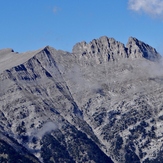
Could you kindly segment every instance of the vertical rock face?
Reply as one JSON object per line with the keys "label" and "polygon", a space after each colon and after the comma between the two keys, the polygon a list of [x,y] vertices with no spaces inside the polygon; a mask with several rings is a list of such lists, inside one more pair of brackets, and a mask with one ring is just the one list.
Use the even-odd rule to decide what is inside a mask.
{"label": "vertical rock face", "polygon": [[159,162],[162,158],[162,143],[163,139],[162,132],[162,119],[163,77],[163,73],[159,70],[163,67],[159,61],[161,57],[154,48],[134,38],[130,37],[126,46],[112,38],[104,37],[92,40],[90,43],[82,42],[75,45],[72,53],[57,50],[48,46],[36,51],[20,54],[16,53],[11,49],[0,50],[0,162],[4,163],[8,161],[12,162],[14,157],[23,162],[41,162],[45,163],[60,162],[81,162],[112,163],[113,161],[118,163],[135,162],[147,163]]}
{"label": "vertical rock face", "polygon": [[123,44],[117,41],[113,38],[109,38],[105,36],[104,36],[100,38],[95,40],[95,39],[88,44],[85,42],[77,43],[73,48],[73,53],[84,56],[87,59],[94,60],[98,63],[100,63],[108,61],[113,61],[118,60],[122,58],[127,58],[127,50]]}
{"label": "vertical rock face", "polygon": [[153,61],[160,59],[160,56],[155,49],[148,45],[142,42],[135,38],[131,37],[130,37],[128,41],[127,46],[126,46],[128,50],[129,57],[134,58],[142,58],[142,57],[147,59]]}
{"label": "vertical rock face", "polygon": [[115,61],[120,60],[124,58],[145,58],[149,60],[154,61],[160,59],[160,56],[156,50],[150,46],[135,38],[131,37],[130,37],[126,46],[123,44],[117,41],[113,38],[109,38],[105,36],[102,37],[98,39],[95,39],[89,43],[88,44],[85,42],[77,43],[73,48],[73,53],[79,55],[81,59],[81,55],[82,56],[86,59],[93,60],[97,62],[95,63],[100,63],[108,61]]}

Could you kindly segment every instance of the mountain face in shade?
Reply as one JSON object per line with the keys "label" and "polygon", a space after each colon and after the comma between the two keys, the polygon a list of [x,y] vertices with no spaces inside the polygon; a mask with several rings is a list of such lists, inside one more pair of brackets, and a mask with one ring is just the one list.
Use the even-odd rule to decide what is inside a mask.
{"label": "mountain face in shade", "polygon": [[113,163],[129,163],[133,162],[142,163],[154,163],[162,161],[162,154],[163,104],[162,100],[163,96],[163,84],[162,61],[161,57],[155,49],[136,38],[130,37],[126,46],[112,38],[104,36],[89,43],[84,42],[78,43],[73,47],[72,53],[54,49],[48,46],[36,51],[30,51],[22,54],[16,53],[11,49],[6,49],[0,50],[0,159],[2,163],[7,161],[14,162],[14,157],[22,162],[36,162],[50,163],[54,162],[58,163],[67,162],[73,163],[78,162]]}

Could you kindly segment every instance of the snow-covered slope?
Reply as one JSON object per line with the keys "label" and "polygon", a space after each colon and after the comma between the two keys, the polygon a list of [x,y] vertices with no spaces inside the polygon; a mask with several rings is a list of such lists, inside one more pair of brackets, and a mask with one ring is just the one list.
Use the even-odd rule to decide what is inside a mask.
{"label": "snow-covered slope", "polygon": [[[12,49],[5,49],[0,51],[0,131],[3,135],[7,135],[28,151],[34,158],[34,155],[42,162],[46,163],[51,162],[85,162],[108,163],[113,161],[118,163],[137,162],[149,163],[158,162],[162,159],[162,127],[163,114],[162,110],[163,84],[163,78],[161,57],[154,48],[134,38],[130,37],[126,46],[112,38],[103,37],[92,40],[90,43],[82,42],[75,45],[72,53],[61,51],[48,46],[37,51],[20,54],[14,53]],[[0,152],[0,158],[6,157]],[[11,141],[6,142],[9,146]]]}

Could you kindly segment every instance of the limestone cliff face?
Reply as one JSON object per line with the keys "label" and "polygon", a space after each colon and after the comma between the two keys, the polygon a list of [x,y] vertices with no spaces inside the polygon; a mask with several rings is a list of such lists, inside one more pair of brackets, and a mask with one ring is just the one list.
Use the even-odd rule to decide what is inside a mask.
{"label": "limestone cliff face", "polygon": [[91,60],[95,60],[98,63],[100,63],[108,61],[112,61],[117,60],[122,58],[126,58],[128,57],[127,50],[123,44],[117,41],[113,38],[109,38],[105,36],[101,37],[102,38],[92,40],[91,42],[87,44],[86,42],[77,43],[73,48],[73,53],[80,55],[81,55],[86,58]]}
{"label": "limestone cliff face", "polygon": [[130,37],[126,46],[128,51],[129,57],[134,58],[142,58],[142,57],[152,61],[155,61],[161,58],[157,51],[152,47],[147,44],[146,44],[143,42],[138,40],[138,39],[131,37]]}
{"label": "limestone cliff face", "polygon": [[[103,163],[120,162],[124,163],[129,162],[153,163],[162,160],[162,150],[161,152],[163,138],[162,133],[162,122],[163,118],[162,108],[163,104],[162,100],[163,96],[163,73],[159,70],[163,68],[160,58],[162,58],[155,49],[135,38],[130,37],[126,46],[112,38],[102,37],[101,38],[92,40],[90,43],[82,42],[75,45],[72,53],[61,51],[48,46],[36,51],[27,52],[22,54],[16,53],[11,49],[5,49],[0,51],[0,159],[2,163],[7,160],[11,160],[12,154],[21,161],[50,163],[53,162],[90,162]],[[9,148],[9,152],[5,151]]]}
{"label": "limestone cliff face", "polygon": [[131,37],[130,37],[126,46],[123,44],[117,41],[113,38],[109,38],[105,36],[104,36],[97,39],[95,39],[91,41],[91,42],[87,44],[86,42],[77,43],[73,48],[73,53],[79,55],[79,58],[83,58],[82,57],[86,59],[93,60],[97,63],[100,63],[108,61],[117,61],[122,59],[123,58],[145,58],[152,61],[157,60],[161,57],[160,56],[156,50],[150,46],[135,38]]}

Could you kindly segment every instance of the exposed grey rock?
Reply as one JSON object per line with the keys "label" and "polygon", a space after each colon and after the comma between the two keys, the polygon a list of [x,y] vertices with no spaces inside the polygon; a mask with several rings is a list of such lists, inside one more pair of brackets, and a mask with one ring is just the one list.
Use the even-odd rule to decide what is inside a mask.
{"label": "exposed grey rock", "polygon": [[108,61],[113,61],[118,60],[122,58],[126,58],[128,57],[127,53],[127,49],[125,48],[124,44],[121,43],[117,41],[113,38],[109,38],[105,36],[102,37],[98,39],[95,39],[93,40],[88,44],[85,42],[78,43],[74,46],[72,51],[73,51],[74,54],[81,55],[80,57],[82,56],[86,59],[93,60],[97,63],[100,63]]}
{"label": "exposed grey rock", "polygon": [[161,58],[157,51],[155,51],[157,50],[147,44],[143,43],[143,42],[138,40],[138,39],[131,37],[130,37],[126,46],[128,49],[128,51],[129,57],[134,58],[141,58],[143,57],[147,59],[152,61],[157,60]]}
{"label": "exposed grey rock", "polygon": [[[162,111],[163,85],[163,73],[159,70],[163,68],[161,62],[154,62],[159,60],[160,56],[155,49],[144,43],[134,38],[130,38],[126,47],[121,43],[114,40],[113,38],[102,37],[92,41],[88,44],[85,42],[77,43],[73,48],[73,53],[61,51],[48,46],[36,51],[19,54],[11,51],[0,55],[0,138],[5,138],[0,143],[0,147],[10,148],[16,155],[22,159],[28,154],[34,160],[46,163],[51,162],[86,162],[107,163],[112,162],[110,156],[114,162],[140,162],[144,163],[153,161],[158,162],[162,157],[162,150],[161,152],[163,138],[162,133],[162,125],[163,115]],[[0,160],[7,156],[1,150]],[[22,155],[17,155],[22,151]]]}
{"label": "exposed grey rock", "polygon": [[87,44],[86,42],[77,43],[73,48],[73,53],[76,54],[79,59],[83,58],[86,60],[92,60],[97,63],[100,63],[108,61],[117,61],[122,59],[123,58],[144,58],[148,59],[152,61],[160,59],[160,56],[156,50],[150,46],[135,38],[131,37],[130,37],[126,46],[123,44],[117,41],[113,38],[109,38],[105,36],[95,39],[91,41],[91,42]]}
{"label": "exposed grey rock", "polygon": [[40,52],[38,51],[40,51],[44,48],[34,51],[29,51],[24,53],[18,54],[20,53],[15,52],[11,49],[2,49],[0,52],[0,73],[7,69],[9,69],[13,67],[21,64],[27,61],[38,53]]}

